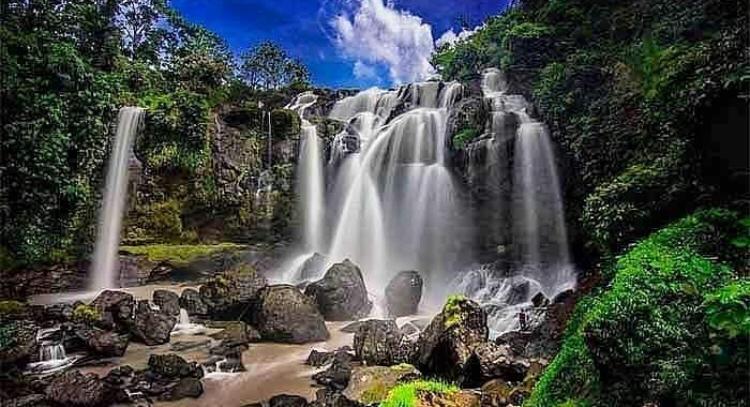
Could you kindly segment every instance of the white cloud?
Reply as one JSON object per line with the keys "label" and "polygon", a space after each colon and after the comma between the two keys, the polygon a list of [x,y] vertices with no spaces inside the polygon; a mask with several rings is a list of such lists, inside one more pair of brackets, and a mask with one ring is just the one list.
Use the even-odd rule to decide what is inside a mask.
{"label": "white cloud", "polygon": [[462,41],[474,35],[482,26],[478,26],[471,30],[463,30],[457,34],[451,29],[443,33],[438,39],[435,43],[436,47],[439,47],[446,44],[452,45],[459,41]]}
{"label": "white cloud", "polygon": [[411,82],[427,79],[435,73],[429,61],[435,46],[430,25],[424,22],[421,18],[406,11],[396,9],[392,3],[384,4],[383,0],[358,0],[359,4],[349,13],[343,11],[331,19],[330,23],[334,32],[334,41],[344,56],[357,61],[354,67],[355,73],[366,74],[374,73],[373,65],[382,64],[387,67],[391,81],[395,83]]}
{"label": "white cloud", "polygon": [[359,60],[354,63],[353,73],[357,79],[363,79],[372,80],[379,79],[376,68],[363,62]]}

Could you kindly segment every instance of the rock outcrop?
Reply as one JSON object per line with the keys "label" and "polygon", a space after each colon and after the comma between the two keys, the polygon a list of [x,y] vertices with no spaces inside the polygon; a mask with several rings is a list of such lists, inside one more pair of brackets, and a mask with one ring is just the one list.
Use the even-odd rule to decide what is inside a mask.
{"label": "rock outcrop", "polygon": [[247,313],[249,308],[257,298],[259,293],[268,283],[266,278],[251,265],[241,265],[225,273],[210,280],[200,288],[200,298],[208,308],[209,314],[213,319],[235,319]]}
{"label": "rock outcrop", "polygon": [[168,315],[173,316],[178,316],[180,312],[180,306],[179,302],[180,298],[175,292],[168,290],[155,290],[152,296],[153,303],[160,307],[161,311]]}
{"label": "rock outcrop", "polygon": [[187,311],[188,315],[193,316],[198,316],[203,317],[209,315],[209,308],[203,301],[198,291],[187,287],[181,294],[179,301],[179,306]]}
{"label": "rock outcrop", "polygon": [[354,349],[356,358],[364,363],[371,365],[376,365],[389,366],[401,363],[410,363],[412,359],[414,348],[414,344],[408,341],[393,320],[373,320],[362,321],[354,337]]}
{"label": "rock outcrop", "polygon": [[348,259],[341,263],[334,264],[326,273],[323,279],[309,284],[305,290],[305,294],[312,298],[317,305],[326,320],[337,321],[354,320],[368,315],[372,306],[365,285],[360,269]]}
{"label": "rock outcrop", "polygon": [[75,407],[98,407],[108,405],[113,401],[111,392],[100,379],[94,374],[85,375],[77,371],[69,371],[53,379],[45,390],[46,399],[56,405]]}
{"label": "rock outcrop", "polygon": [[261,290],[258,297],[257,308],[248,322],[257,328],[265,340],[290,343],[305,343],[322,341],[328,339],[329,335],[323,317],[312,300],[295,287],[290,285],[272,285]]}
{"label": "rock outcrop", "polygon": [[150,346],[168,343],[170,339],[170,334],[176,323],[176,318],[170,316],[158,309],[152,308],[148,301],[139,301],[136,308],[132,332],[135,338],[147,345]]}
{"label": "rock outcrop", "polygon": [[423,286],[423,280],[417,271],[401,271],[390,281],[386,287],[385,292],[386,301],[389,314],[394,317],[398,317],[415,314],[417,313],[419,303],[421,299]]}

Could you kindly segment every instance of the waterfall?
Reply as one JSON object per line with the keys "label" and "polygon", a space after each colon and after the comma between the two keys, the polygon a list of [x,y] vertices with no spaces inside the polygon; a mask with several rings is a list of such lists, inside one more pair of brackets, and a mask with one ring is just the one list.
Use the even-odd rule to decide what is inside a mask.
{"label": "waterfall", "polygon": [[36,339],[38,346],[38,361],[28,365],[28,371],[37,374],[47,374],[62,370],[70,366],[76,361],[75,357],[68,357],[62,341],[62,333],[59,327],[56,328],[40,329],[37,334]]}
{"label": "waterfall", "polygon": [[191,321],[188,313],[186,309],[180,308],[179,316],[178,321],[175,325],[172,330],[171,335],[196,335],[200,334],[205,333],[207,329],[204,325],[193,323]]}
{"label": "waterfall", "polygon": [[297,183],[300,190],[300,203],[303,221],[302,225],[303,245],[308,252],[323,251],[324,221],[324,196],[323,159],[321,141],[317,134],[317,126],[304,119],[306,109],[316,103],[317,97],[313,92],[306,92],[299,95],[293,103],[286,108],[297,112],[301,119],[300,149],[297,176]]}
{"label": "waterfall", "polygon": [[[328,165],[329,186],[325,200],[327,216],[319,218],[328,220],[326,243],[318,246],[327,256],[329,264],[349,258],[361,267],[368,287],[376,293],[382,291],[391,276],[402,270],[419,270],[427,281],[436,284],[449,280],[447,273],[462,261],[462,245],[467,241],[465,211],[460,189],[448,167],[446,156],[446,126],[449,109],[464,90],[459,83],[423,82],[388,91],[372,88],[338,101],[328,117],[347,123],[344,130],[333,139]],[[317,171],[307,170],[309,162],[300,162],[301,173],[308,178],[300,182],[318,181],[310,177]],[[297,267],[304,263],[303,257],[291,262]]]}
{"label": "waterfall", "polygon": [[90,289],[98,290],[117,287],[117,255],[120,239],[121,225],[126,202],[129,161],[131,154],[131,147],[144,113],[143,109],[135,107],[124,107],[119,111],[117,131],[114,144],[110,154],[103,200],[99,217],[99,225],[93,260],[90,271]]}

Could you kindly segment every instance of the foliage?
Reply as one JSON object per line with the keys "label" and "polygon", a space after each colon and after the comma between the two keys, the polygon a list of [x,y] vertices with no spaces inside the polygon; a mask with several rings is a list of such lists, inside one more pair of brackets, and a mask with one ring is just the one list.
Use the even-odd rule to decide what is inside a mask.
{"label": "foliage", "polygon": [[74,309],[72,313],[71,318],[74,322],[92,325],[103,318],[100,311],[94,307],[84,304],[78,304]]}
{"label": "foliage", "polygon": [[458,391],[458,387],[455,385],[433,380],[418,380],[401,384],[395,387],[389,392],[388,396],[381,405],[383,407],[412,407],[417,406],[418,394],[425,392],[444,394],[450,394]]}
{"label": "foliage", "polygon": [[474,128],[467,128],[458,132],[453,138],[453,144],[454,148],[458,149],[462,149],[470,142],[480,135],[480,131]]}
{"label": "foliage", "polygon": [[18,301],[10,300],[0,301],[0,321],[6,321],[10,320],[15,319],[19,316],[24,314],[26,310],[26,305]]}
{"label": "foliage", "polygon": [[746,337],[750,335],[750,280],[746,279],[741,279],[730,283],[723,287],[707,295],[703,305],[706,309],[707,319],[710,326],[714,329],[721,332],[731,338],[741,335]]}
{"label": "foliage", "polygon": [[187,263],[202,257],[207,257],[217,253],[240,249],[244,246],[231,243],[223,243],[212,245],[174,245],[162,244],[135,246],[123,246],[119,249],[123,252],[134,255],[144,255],[149,261],[156,262],[168,261],[176,263]]}
{"label": "foliage", "polygon": [[253,89],[263,89],[268,90],[291,86],[300,89],[306,87],[309,82],[309,71],[300,61],[289,57],[285,51],[278,45],[269,41],[260,44],[245,52],[241,57],[242,62],[241,67],[242,74]]}
{"label": "foliage", "polygon": [[[576,399],[595,405],[639,405],[649,402],[684,405],[731,405],[732,400],[747,399],[747,389],[741,383],[748,374],[746,363],[748,337],[732,336],[733,331],[744,323],[747,291],[743,283],[737,284],[729,267],[712,259],[731,259],[733,255],[722,251],[741,228],[735,213],[719,210],[697,212],[639,242],[616,262],[613,281],[605,291],[579,304],[569,325],[562,348],[536,385],[529,406],[557,405]],[[716,330],[711,321],[724,321],[717,326],[733,328]]]}
{"label": "foliage", "polygon": [[442,311],[445,319],[444,320],[445,327],[448,328],[460,324],[462,321],[462,305],[469,300],[464,296],[459,294],[455,294],[448,297]]}

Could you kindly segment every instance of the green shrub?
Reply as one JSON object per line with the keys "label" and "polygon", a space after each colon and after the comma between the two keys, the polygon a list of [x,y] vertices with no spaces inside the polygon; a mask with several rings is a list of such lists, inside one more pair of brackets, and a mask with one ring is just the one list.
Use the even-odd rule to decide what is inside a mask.
{"label": "green shrub", "polygon": [[[675,403],[682,405],[731,405],[731,401],[748,398],[747,388],[739,383],[749,374],[744,359],[747,354],[747,334],[741,340],[732,336],[743,332],[746,321],[747,292],[745,284],[735,282],[730,268],[710,258],[726,257],[721,251],[741,228],[736,214],[720,210],[710,210],[691,215],[648,237],[616,260],[613,281],[605,291],[578,305],[560,351],[536,385],[529,406],[547,406],[558,405],[575,399],[597,405],[640,405],[646,402]],[[722,358],[718,358],[713,349],[720,349]]]}
{"label": "green shrub", "polygon": [[74,308],[72,315],[72,319],[74,322],[86,324],[90,325],[95,323],[100,320],[101,320],[102,316],[100,312],[94,307],[84,304],[80,304]]}
{"label": "green shrub", "polygon": [[464,149],[468,143],[469,143],[480,135],[480,131],[474,128],[466,128],[457,133],[453,138],[453,145],[455,149]]}

